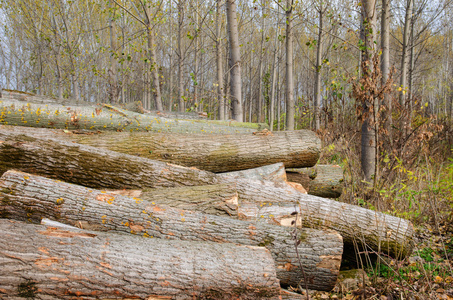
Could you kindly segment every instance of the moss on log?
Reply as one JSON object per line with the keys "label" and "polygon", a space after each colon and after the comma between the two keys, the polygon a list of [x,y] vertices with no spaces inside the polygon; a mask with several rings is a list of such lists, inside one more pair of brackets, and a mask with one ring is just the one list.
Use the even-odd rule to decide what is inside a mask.
{"label": "moss on log", "polygon": [[55,128],[71,130],[74,129],[133,132],[168,132],[191,133],[227,133],[231,134],[241,132],[253,132],[257,129],[243,127],[223,126],[200,120],[184,120],[168,119],[157,116],[149,116],[124,110],[106,105],[100,106],[84,105],[86,106],[70,105],[48,104],[37,104],[0,98],[0,124],[8,125],[43,128]]}
{"label": "moss on log", "polygon": [[[217,135],[164,133],[134,133],[106,132],[98,133],[88,132],[84,135],[75,130],[75,133],[61,130],[55,130],[32,128],[3,127],[3,131],[28,134],[38,137],[48,138],[50,137],[127,154],[201,169],[214,172],[225,172],[248,169],[265,166],[274,163],[283,163],[286,167],[305,166],[312,166],[317,162],[320,152],[320,139],[311,131],[278,132],[271,135],[255,135],[251,133]],[[285,170],[280,170],[281,174]]]}

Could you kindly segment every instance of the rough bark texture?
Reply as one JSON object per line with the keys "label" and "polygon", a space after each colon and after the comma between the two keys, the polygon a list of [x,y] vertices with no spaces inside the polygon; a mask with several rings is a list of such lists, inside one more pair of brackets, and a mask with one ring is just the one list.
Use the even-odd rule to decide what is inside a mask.
{"label": "rough bark texture", "polygon": [[284,164],[282,163],[274,163],[276,164],[268,165],[256,168],[239,171],[230,172],[217,174],[219,177],[235,179],[261,180],[277,183],[286,183],[287,177]]}
{"label": "rough bark texture", "polygon": [[2,89],[0,95],[2,100],[14,100],[23,102],[27,103],[44,104],[48,104],[71,105],[94,105],[94,103],[83,101],[78,101],[77,104],[75,99],[61,98],[54,98],[46,96],[38,95],[26,92],[14,90]]}
{"label": "rough bark texture", "polygon": [[236,0],[227,0],[226,5],[226,9],[228,28],[229,43],[230,57],[230,88],[231,93],[232,115],[233,119],[239,122],[243,122],[242,94],[241,71],[241,64],[242,66],[239,41],[238,24],[237,17]]}
{"label": "rough bark texture", "polygon": [[99,106],[83,106],[48,104],[37,104],[29,103],[13,100],[1,99],[0,104],[0,124],[31,127],[48,128],[75,129],[101,130],[105,131],[146,132],[169,132],[192,133],[223,133],[254,132],[257,128],[248,128],[247,125],[235,126],[236,123],[232,124],[218,125],[206,120],[186,120],[168,119],[157,116],[142,114],[120,109],[106,104]]}
{"label": "rough bark texture", "polygon": [[50,177],[91,187],[118,189],[139,189],[144,188],[186,186],[215,184],[220,182],[214,173],[191,168],[183,167],[167,163],[96,148],[50,138],[36,138],[31,135],[16,133],[3,127],[0,130],[0,173],[10,169],[18,169],[23,171]]}
{"label": "rough bark texture", "polygon": [[404,257],[410,254],[413,248],[413,239],[414,229],[412,223],[406,220],[367,209],[361,207],[301,193],[295,189],[291,190],[285,187],[280,187],[270,184],[265,184],[244,180],[237,180],[237,186],[240,208],[239,213],[244,218],[257,221],[261,220],[270,223],[291,226],[291,222],[296,218],[290,214],[297,212],[302,218],[302,222],[298,222],[299,226],[318,228],[328,228],[338,231],[343,237],[345,243],[352,245],[357,244],[361,246],[365,245],[374,251],[380,252],[393,257]]}
{"label": "rough bark texture", "polygon": [[117,299],[130,298],[153,299],[278,299],[280,288],[271,255],[265,248],[216,243],[142,238],[137,236],[111,233],[94,232],[29,224],[0,218],[0,259],[2,266],[0,270],[0,298],[5,299]]}
{"label": "rough bark texture", "polygon": [[[238,217],[238,196],[235,184],[219,184],[217,185],[195,186],[185,187],[146,189],[142,191],[136,190],[133,196],[151,202],[162,204],[181,209],[201,212],[209,214]],[[125,190],[127,196],[129,191]],[[124,191],[119,191],[120,195]]]}
{"label": "rough bark texture", "polygon": [[[83,221],[83,226],[98,230],[112,230],[136,234],[146,237],[235,243],[254,246],[265,246],[271,253],[275,261],[278,277],[283,285],[299,285],[303,279],[297,258],[295,242],[290,235],[293,229],[264,223],[260,224],[251,222],[187,211],[150,203],[141,199],[112,194],[17,171],[7,171],[0,180],[1,214],[5,217],[34,222],[39,222],[44,217],[75,226]],[[310,289],[329,290],[334,287],[339,271],[343,246],[341,235],[335,232],[310,229],[301,229],[297,237],[302,241],[297,248],[307,277],[307,283]]]}
{"label": "rough bark texture", "polygon": [[[376,251],[382,251],[393,256],[405,256],[411,253],[412,247],[413,226],[409,221],[351,205],[300,193],[288,186],[279,187],[272,183],[257,181],[221,178],[212,173],[132,156],[72,143],[62,142],[55,139],[38,139],[26,134],[21,135],[7,131],[2,127],[0,131],[0,165],[0,172],[13,168],[95,188],[130,189],[218,184],[223,183],[236,183],[241,211],[245,208],[243,203],[251,203],[254,211],[242,214],[248,218],[255,218],[260,220],[278,223],[280,218],[287,218],[299,206],[304,217],[304,225],[317,228],[329,228],[339,231],[347,243],[366,244]],[[282,207],[272,207],[273,211],[260,212],[261,209],[267,208],[266,203],[279,203]]]}
{"label": "rough bark texture", "polygon": [[294,130],[295,126],[295,103],[294,96],[293,57],[293,35],[292,30],[293,16],[293,0],[287,0],[286,3],[286,96],[286,127],[287,130]]}
{"label": "rough bark texture", "polygon": [[[378,123],[376,112],[379,110],[377,97],[371,103],[367,103],[367,101],[362,101],[364,116],[362,121],[361,134],[361,163],[364,179],[369,182],[376,179],[376,156],[377,154],[376,133],[374,124]],[[375,53],[376,29],[376,20],[377,16],[376,9],[376,0],[364,0],[361,7],[362,13],[361,38],[364,42],[364,45],[362,53],[362,62],[368,61],[367,67],[372,69],[372,59]]]}
{"label": "rough bark texture", "polygon": [[341,196],[343,187],[343,169],[337,165],[317,165],[311,168],[295,169],[287,169],[287,177],[289,181],[300,183],[308,192],[308,194],[326,198],[337,198]]}
{"label": "rough bark texture", "polygon": [[31,134],[36,137],[57,137],[65,140],[106,149],[118,152],[197,168],[214,172],[224,172],[248,169],[268,165],[274,163],[284,163],[286,167],[311,167],[317,162],[320,152],[320,140],[312,131],[277,132],[271,135],[249,134],[219,135],[152,133],[113,133],[105,132],[98,134],[72,134],[61,131],[38,129],[22,129],[2,127],[2,131]]}

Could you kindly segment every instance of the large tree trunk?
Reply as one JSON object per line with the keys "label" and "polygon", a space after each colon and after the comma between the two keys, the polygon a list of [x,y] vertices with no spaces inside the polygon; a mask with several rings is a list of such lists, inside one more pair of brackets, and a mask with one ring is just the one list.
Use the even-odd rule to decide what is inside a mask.
{"label": "large tree trunk", "polygon": [[288,181],[299,183],[307,190],[308,194],[326,198],[337,198],[341,196],[343,187],[343,169],[337,165],[317,165],[311,168],[293,169],[287,169],[287,177]]}
{"label": "large tree trunk", "polygon": [[283,285],[299,285],[304,280],[299,265],[301,263],[307,278],[308,287],[312,289],[329,290],[334,287],[338,275],[342,253],[342,240],[340,235],[332,231],[322,231],[311,229],[300,229],[297,236],[300,241],[296,251],[296,242],[292,237],[292,228],[262,223],[262,224],[177,209],[162,205],[157,205],[141,199],[107,193],[105,192],[16,171],[8,171],[2,175],[0,182],[1,214],[9,218],[39,222],[44,217],[75,226],[81,222],[97,230],[111,230],[135,234],[147,237],[201,241],[226,242],[255,246],[265,246],[271,253],[275,261],[278,277]]}
{"label": "large tree trunk", "polygon": [[0,124],[31,127],[36,127],[70,129],[79,129],[113,131],[117,132],[122,131],[133,132],[137,131],[146,132],[169,132],[192,133],[227,133],[254,132],[260,125],[253,125],[249,128],[249,123],[238,125],[226,122],[217,124],[207,120],[184,120],[168,119],[157,116],[142,114],[124,110],[105,104],[100,107],[88,106],[56,105],[50,104],[46,105],[42,105],[20,102],[11,100],[1,99],[0,106]]}
{"label": "large tree trunk", "polygon": [[[39,139],[26,134],[18,134],[1,128],[0,135],[0,170],[17,169],[95,188],[130,189],[216,184],[234,182],[238,191],[241,214],[245,217],[271,222],[281,223],[281,219],[286,219],[295,211],[300,210],[304,218],[304,225],[319,228],[329,228],[339,231],[347,243],[367,245],[376,251],[384,251],[391,256],[405,256],[411,253],[412,246],[413,225],[408,221],[352,205],[303,194],[286,186],[282,187],[257,181],[224,178],[209,172],[175,165],[73,143],[64,142],[49,138]],[[249,212],[243,210],[248,202]],[[269,203],[279,204],[270,208]]]}
{"label": "large tree trunk", "polygon": [[77,229],[61,228],[29,224],[0,218],[0,260],[2,264],[0,271],[0,298],[5,299],[76,299],[97,299],[101,298],[120,299],[126,298],[153,299],[213,299],[278,299],[280,288],[272,258],[266,248],[204,242],[142,238],[137,236],[111,233],[91,232]]}
{"label": "large tree trunk", "polygon": [[320,147],[320,140],[312,131],[303,131],[279,132],[271,135],[249,134],[219,135],[193,134],[125,133],[75,134],[52,130],[28,128],[27,129],[15,128],[10,131],[3,127],[2,131],[20,133],[33,133],[35,137],[57,137],[64,140],[146,158],[158,160],[201,169],[214,172],[224,172],[248,169],[268,165],[274,163],[284,163],[286,167],[310,167],[316,164],[319,157]]}

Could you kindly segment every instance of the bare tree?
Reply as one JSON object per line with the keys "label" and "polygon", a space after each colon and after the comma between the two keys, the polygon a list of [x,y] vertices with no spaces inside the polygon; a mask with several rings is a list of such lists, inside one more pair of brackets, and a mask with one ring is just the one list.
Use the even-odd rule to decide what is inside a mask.
{"label": "bare tree", "polygon": [[241,60],[239,40],[238,35],[238,27],[236,7],[236,0],[227,0],[227,13],[228,31],[229,39],[230,61],[230,87],[231,93],[232,111],[232,115],[233,119],[239,122],[243,122],[242,95],[241,68]]}
{"label": "bare tree", "polygon": [[287,105],[286,118],[286,130],[294,130],[295,107],[294,92],[293,64],[293,48],[292,17],[294,4],[293,0],[287,0],[286,7],[286,101]]}
{"label": "bare tree", "polygon": [[[363,102],[363,111],[364,115],[362,125],[361,134],[361,164],[365,180],[370,181],[375,174],[376,162],[376,132],[374,126],[376,121],[374,112],[377,110],[377,99],[374,99],[373,103]],[[362,2],[362,13],[361,40],[363,41],[362,50],[362,61],[366,62],[361,65],[371,69],[373,66],[371,59],[375,53],[376,27],[376,0],[366,0]]]}

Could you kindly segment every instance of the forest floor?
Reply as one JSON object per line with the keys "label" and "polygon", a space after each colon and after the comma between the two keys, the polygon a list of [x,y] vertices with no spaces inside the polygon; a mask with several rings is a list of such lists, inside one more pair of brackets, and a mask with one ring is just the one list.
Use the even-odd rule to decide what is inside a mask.
{"label": "forest floor", "polygon": [[366,272],[360,272],[356,270],[343,270],[339,273],[341,278],[332,292],[309,291],[310,299],[377,299],[381,300],[404,299],[442,299],[453,300],[453,224],[449,223],[434,229],[430,225],[417,227],[415,240],[416,245],[411,256],[403,260],[383,259],[379,266],[375,265],[363,268]]}

